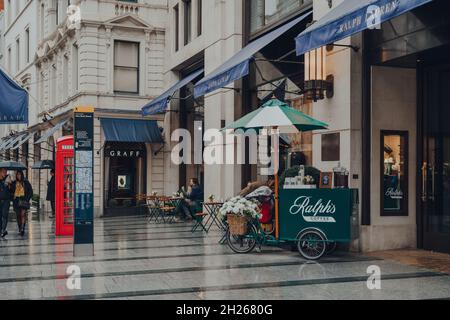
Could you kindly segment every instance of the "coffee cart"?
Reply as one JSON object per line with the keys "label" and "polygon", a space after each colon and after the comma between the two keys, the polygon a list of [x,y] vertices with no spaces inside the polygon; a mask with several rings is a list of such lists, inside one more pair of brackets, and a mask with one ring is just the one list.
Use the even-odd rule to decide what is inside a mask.
{"label": "coffee cart", "polygon": [[280,227],[278,237],[272,232],[265,232],[258,221],[249,220],[246,233],[242,235],[233,234],[229,229],[227,236],[228,245],[235,253],[249,253],[257,247],[262,245],[279,246],[283,244],[294,244],[302,256],[309,260],[317,260],[334,249],[337,243],[349,243],[352,239],[352,223],[357,219],[358,211],[358,190],[354,189],[291,189],[280,189],[279,198],[279,214],[278,221],[273,222]]}

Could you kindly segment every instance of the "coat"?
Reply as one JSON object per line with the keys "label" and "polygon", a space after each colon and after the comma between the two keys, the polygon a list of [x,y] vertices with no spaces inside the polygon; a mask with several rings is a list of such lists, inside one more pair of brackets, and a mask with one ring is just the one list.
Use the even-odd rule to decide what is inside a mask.
{"label": "coat", "polygon": [[46,198],[47,201],[55,201],[55,179],[53,175],[48,183],[47,193]]}
{"label": "coat", "polygon": [[[24,187],[25,197],[24,195],[24,200],[28,202],[30,201],[33,195],[33,190],[30,182],[26,179],[23,180]],[[14,194],[16,189],[17,181],[15,181],[12,183],[11,190],[11,196],[14,197]]]}

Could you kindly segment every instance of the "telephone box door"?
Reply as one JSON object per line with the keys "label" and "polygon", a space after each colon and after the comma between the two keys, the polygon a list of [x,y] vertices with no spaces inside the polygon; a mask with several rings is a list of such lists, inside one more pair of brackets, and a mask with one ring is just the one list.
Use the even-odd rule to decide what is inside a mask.
{"label": "telephone box door", "polygon": [[57,142],[56,162],[55,171],[55,220],[55,228],[56,236],[73,236],[74,206],[74,160],[73,137],[71,136],[60,138]]}

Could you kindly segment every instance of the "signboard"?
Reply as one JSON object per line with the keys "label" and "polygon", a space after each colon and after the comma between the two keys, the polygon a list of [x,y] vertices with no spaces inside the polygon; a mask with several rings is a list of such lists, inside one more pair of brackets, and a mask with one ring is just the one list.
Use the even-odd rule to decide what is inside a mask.
{"label": "signboard", "polygon": [[0,69],[0,124],[28,124],[28,93],[16,83],[7,75]]}
{"label": "signboard", "polygon": [[75,204],[74,227],[74,256],[90,256],[94,254],[94,235],[93,231],[94,221],[94,210],[93,205],[94,201],[93,184],[93,164],[94,152],[93,154],[94,136],[93,128],[94,120],[94,112],[93,108],[76,108],[74,114],[74,124],[75,178]]}
{"label": "signboard", "polygon": [[307,228],[314,228],[319,229],[331,240],[347,241],[351,239],[351,220],[353,205],[353,190],[347,189],[303,189],[291,190],[282,190],[280,194],[280,237],[286,239],[297,239],[298,233]]}

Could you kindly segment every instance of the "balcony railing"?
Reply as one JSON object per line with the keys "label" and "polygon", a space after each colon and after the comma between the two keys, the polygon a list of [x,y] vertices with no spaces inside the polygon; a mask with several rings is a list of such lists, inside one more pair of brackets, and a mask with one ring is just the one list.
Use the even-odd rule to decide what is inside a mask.
{"label": "balcony railing", "polygon": [[115,8],[115,12],[116,16],[130,13],[132,14],[136,14],[136,16],[139,12],[139,7],[137,4],[137,0],[121,0],[116,4]]}

